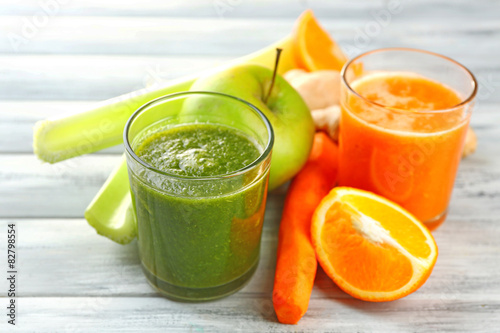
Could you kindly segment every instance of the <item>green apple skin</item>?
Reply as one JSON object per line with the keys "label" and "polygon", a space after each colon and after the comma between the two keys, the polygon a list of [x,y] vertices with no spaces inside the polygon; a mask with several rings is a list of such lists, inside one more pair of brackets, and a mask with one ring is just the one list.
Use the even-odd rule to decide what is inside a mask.
{"label": "green apple skin", "polygon": [[[303,166],[307,160],[312,146],[315,129],[310,110],[296,90],[280,75],[276,75],[275,83],[267,103],[264,100],[270,88],[273,72],[265,67],[253,64],[246,64],[230,68],[225,71],[199,78],[193,85],[190,90],[195,91],[213,91],[232,95],[251,103],[264,113],[272,125],[275,136],[275,141],[272,154],[269,183],[269,189],[271,190],[283,184],[294,176]],[[227,116],[231,118],[230,111]]]}

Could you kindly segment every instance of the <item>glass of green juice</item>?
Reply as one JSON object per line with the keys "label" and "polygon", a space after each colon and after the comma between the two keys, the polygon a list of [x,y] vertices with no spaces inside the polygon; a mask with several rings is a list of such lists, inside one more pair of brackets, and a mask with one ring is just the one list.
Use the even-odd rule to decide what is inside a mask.
{"label": "glass of green juice", "polygon": [[234,96],[211,92],[183,92],[159,98],[139,108],[127,122],[124,132],[124,140],[133,205],[137,219],[138,248],[143,270],[150,284],[167,298],[183,301],[202,301],[216,299],[231,294],[243,287],[256,270],[259,259],[261,234],[263,224],[269,172],[274,136],[271,124],[262,112],[252,105]]}

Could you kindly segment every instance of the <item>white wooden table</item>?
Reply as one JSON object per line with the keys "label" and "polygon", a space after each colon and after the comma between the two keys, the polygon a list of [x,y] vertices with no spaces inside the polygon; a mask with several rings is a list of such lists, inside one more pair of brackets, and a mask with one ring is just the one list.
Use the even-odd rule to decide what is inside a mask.
{"label": "white wooden table", "polygon": [[[218,332],[259,331],[340,332],[467,331],[500,332],[500,4],[496,1],[399,1],[400,13],[383,15],[390,1],[271,1],[227,0],[186,1],[120,0],[45,0],[2,0],[0,6],[0,332],[118,331],[157,331]],[[60,113],[70,113],[88,108],[98,101],[137,89],[153,81],[170,79],[218,64],[268,45],[291,31],[294,19],[308,6],[315,10],[322,23],[351,55],[379,47],[396,46],[423,48],[453,57],[467,66],[476,74],[481,86],[472,122],[479,138],[478,151],[461,164],[447,222],[434,233],[440,252],[433,274],[420,290],[399,301],[376,304],[355,300],[341,291],[320,270],[312,295],[309,310],[297,327],[277,324],[271,300],[278,226],[284,195],[283,189],[270,194],[266,214],[260,266],[252,281],[238,293],[216,302],[195,304],[176,303],[160,297],[147,283],[141,272],[135,242],[123,247],[97,235],[83,218],[84,210],[118,160],[122,147],[52,165],[40,163],[31,153],[32,127],[35,121]],[[15,328],[6,324],[7,226],[16,223],[18,238],[17,324]],[[43,4],[51,2],[50,15],[44,16]]]}

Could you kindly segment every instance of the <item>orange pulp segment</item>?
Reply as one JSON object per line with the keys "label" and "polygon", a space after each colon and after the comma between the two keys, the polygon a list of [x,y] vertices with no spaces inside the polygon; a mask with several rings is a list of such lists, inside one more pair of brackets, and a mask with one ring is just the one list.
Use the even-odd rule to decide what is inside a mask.
{"label": "orange pulp segment", "polygon": [[438,252],[434,239],[425,226],[412,215],[396,204],[373,193],[346,187],[337,187],[326,196],[316,210],[312,221],[311,236],[318,260],[326,273],[339,287],[352,296],[364,300],[377,302],[394,300],[405,296],[418,289],[426,280],[430,274],[436,261]]}

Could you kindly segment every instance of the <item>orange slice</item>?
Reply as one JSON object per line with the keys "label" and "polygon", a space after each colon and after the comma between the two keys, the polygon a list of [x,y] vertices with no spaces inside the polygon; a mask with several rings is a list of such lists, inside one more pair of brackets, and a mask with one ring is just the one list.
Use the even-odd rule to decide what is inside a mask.
{"label": "orange slice", "polygon": [[311,236],[318,260],[326,274],[343,290],[354,297],[363,300],[377,302],[395,300],[410,294],[424,284],[432,271],[438,255],[438,249],[432,236],[425,226],[412,215],[397,204],[373,193],[346,187],[336,187],[322,201],[315,212],[312,221]]}
{"label": "orange slice", "polygon": [[310,9],[303,12],[296,22],[293,34],[293,40],[296,58],[298,66],[309,71],[313,71],[327,69],[340,71],[348,59],[339,46],[331,37],[328,32],[324,30],[314,16],[313,12]]}

